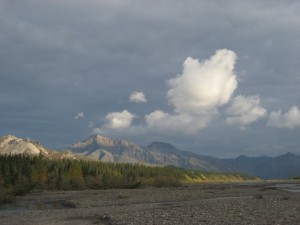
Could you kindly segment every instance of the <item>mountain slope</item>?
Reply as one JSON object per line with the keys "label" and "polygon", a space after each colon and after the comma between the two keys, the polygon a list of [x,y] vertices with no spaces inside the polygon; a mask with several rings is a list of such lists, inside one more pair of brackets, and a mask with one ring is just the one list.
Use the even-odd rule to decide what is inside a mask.
{"label": "mountain slope", "polygon": [[199,155],[194,153],[180,150],[168,143],[158,142],[153,142],[146,147],[148,155],[148,160],[155,163],[165,165],[171,165],[183,168],[191,169],[195,169],[207,171],[232,171],[236,170],[229,165],[223,163],[220,159],[208,156]]}
{"label": "mountain slope", "polygon": [[275,157],[254,157],[240,156],[234,159],[229,159],[223,160],[234,166],[239,171],[263,178],[269,179],[273,179],[288,178],[295,177],[300,175],[300,156],[290,153],[289,153]]}
{"label": "mountain slope", "polygon": [[127,141],[121,140],[115,140],[99,135],[93,135],[87,139],[71,146],[66,150],[88,157],[106,162],[140,163],[166,166],[169,165],[189,169],[194,169],[206,171],[237,171],[232,167],[229,164],[223,163],[223,161],[213,157],[198,155],[197,154],[180,150],[168,143],[158,142],[154,142],[146,147],[143,147]]}
{"label": "mountain slope", "polygon": [[213,157],[201,155],[194,153],[177,149],[176,147],[168,143],[158,142],[153,142],[149,145],[145,147],[140,146],[133,143],[121,140],[115,140],[99,135],[94,135],[82,142],[75,144],[66,150],[97,160],[109,162],[139,163],[159,165],[170,165],[183,168],[207,171],[232,172],[241,172],[264,178],[288,178],[294,176],[299,176],[300,172],[300,156],[295,155],[290,153],[285,155],[274,158],[270,157],[252,157],[242,156],[232,159],[220,159]]}
{"label": "mountain slope", "polygon": [[18,138],[12,135],[7,135],[9,136],[0,137],[0,154],[13,154],[11,155],[18,154],[38,155],[40,154],[47,155],[48,155],[48,151],[42,146],[37,142],[35,142],[29,139],[24,139]]}
{"label": "mountain slope", "polygon": [[276,178],[288,178],[295,177],[300,175],[300,156],[290,153],[288,153],[271,159],[265,163],[263,163],[253,168],[253,174],[258,174],[263,178],[275,179]]}
{"label": "mountain slope", "polygon": [[234,168],[238,169],[241,172],[243,172],[251,174],[257,174],[258,170],[256,168],[260,166],[260,165],[269,164],[267,163],[273,159],[274,158],[265,156],[261,157],[249,157],[242,155],[241,156],[231,159],[223,159],[222,161],[227,164],[229,164]]}
{"label": "mountain slope", "polygon": [[112,162],[135,163],[148,163],[145,159],[144,149],[136,144],[127,141],[119,140],[115,140],[99,135],[94,135],[89,138],[81,142],[75,144],[66,149],[68,150],[81,155],[88,157],[92,159],[100,160],[106,162]]}
{"label": "mountain slope", "polygon": [[106,162],[139,163],[164,166],[169,165],[188,169],[192,169],[206,171],[233,172],[240,172],[263,178],[272,179],[296,177],[300,175],[300,156],[290,153],[276,157],[252,157],[242,156],[232,159],[220,159],[213,157],[201,155],[186,151],[181,151],[169,143],[157,142],[153,142],[149,145],[145,147],[140,146],[130,142],[121,140],[115,140],[98,135],[94,135],[83,141],[73,145],[64,151],[51,151],[45,148],[39,143],[26,138],[24,139],[9,135],[4,137],[0,137],[0,154],[15,154],[42,155],[47,158],[54,159],[68,158],[73,159],[81,159],[100,160]]}
{"label": "mountain slope", "polygon": [[45,148],[39,143],[35,141],[31,140],[27,138],[18,138],[12,135],[6,135],[8,136],[0,137],[0,155],[9,155],[24,154],[34,156],[41,155],[44,157],[52,159],[60,159],[64,158],[75,159],[80,159],[82,158],[69,151],[60,151],[50,150]]}

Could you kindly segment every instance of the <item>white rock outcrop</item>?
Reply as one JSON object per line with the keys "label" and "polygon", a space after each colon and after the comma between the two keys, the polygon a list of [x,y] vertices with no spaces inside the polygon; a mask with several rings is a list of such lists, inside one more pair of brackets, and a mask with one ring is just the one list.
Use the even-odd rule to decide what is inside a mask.
{"label": "white rock outcrop", "polygon": [[9,155],[9,154],[13,155],[18,154],[37,155],[41,154],[45,155],[49,155],[46,149],[41,146],[38,142],[35,142],[27,138],[25,139],[18,138],[12,135],[7,135],[9,136],[0,137],[0,154],[5,154]]}

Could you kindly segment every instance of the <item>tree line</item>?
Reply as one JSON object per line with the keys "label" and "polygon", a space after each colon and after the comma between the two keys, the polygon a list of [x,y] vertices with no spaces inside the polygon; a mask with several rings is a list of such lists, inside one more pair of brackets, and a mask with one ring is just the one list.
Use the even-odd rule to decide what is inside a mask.
{"label": "tree line", "polygon": [[60,190],[89,189],[126,188],[137,188],[141,186],[166,187],[178,186],[183,182],[219,181],[234,180],[241,180],[254,179],[247,175],[232,173],[214,173],[186,170],[171,166],[162,167],[154,166],[148,166],[140,164],[112,163],[108,163],[97,161],[62,159],[48,159],[42,156],[30,156],[29,155],[0,155],[0,203],[12,201],[16,196],[25,194],[35,189]]}

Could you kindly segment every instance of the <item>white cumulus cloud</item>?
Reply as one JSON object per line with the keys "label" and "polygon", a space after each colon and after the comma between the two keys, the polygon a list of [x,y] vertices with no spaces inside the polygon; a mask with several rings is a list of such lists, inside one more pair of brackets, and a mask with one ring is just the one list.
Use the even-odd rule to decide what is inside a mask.
{"label": "white cumulus cloud", "polygon": [[230,99],[238,84],[234,71],[234,67],[236,62],[236,54],[232,51],[225,49],[217,51],[210,59],[200,62],[196,59],[190,58],[190,57],[186,59],[183,65],[183,69],[182,74],[168,81],[170,88],[167,94],[168,99],[170,104],[174,106],[176,112],[181,113],[190,113],[197,114],[200,112],[213,110],[227,103]]}
{"label": "white cumulus cloud", "polygon": [[267,125],[270,126],[279,128],[283,128],[292,129],[298,127],[300,127],[300,112],[297,106],[293,106],[288,112],[284,113],[280,110],[276,112],[272,112],[269,116],[268,122]]}
{"label": "white cumulus cloud", "polygon": [[143,92],[139,92],[135,91],[136,92],[132,92],[129,97],[130,102],[143,103],[147,102],[147,100],[144,93]]}
{"label": "white cumulus cloud", "polygon": [[105,123],[103,126],[104,128],[113,129],[122,129],[130,127],[132,123],[132,119],[136,116],[126,110],[121,111],[123,112],[113,112],[106,115],[105,119]]}
{"label": "white cumulus cloud", "polygon": [[77,120],[81,118],[84,118],[85,116],[83,112],[79,112],[81,113],[76,113],[78,114],[74,116],[74,119]]}
{"label": "white cumulus cloud", "polygon": [[243,128],[244,126],[252,123],[255,122],[261,118],[265,117],[267,114],[267,110],[260,106],[260,99],[258,95],[252,96],[243,96],[239,95],[232,99],[232,103],[231,104],[227,109],[227,111],[226,111],[229,116],[226,120],[227,123],[231,125],[238,125],[242,127]]}
{"label": "white cumulus cloud", "polygon": [[171,114],[158,110],[146,115],[145,118],[146,124],[148,129],[164,132],[173,133],[190,134],[194,133],[203,128],[206,127],[210,119],[210,117],[204,116],[200,118],[190,114]]}
{"label": "white cumulus cloud", "polygon": [[208,125],[217,113],[220,106],[222,106],[230,101],[232,95],[236,88],[238,83],[234,72],[234,68],[236,61],[236,54],[232,51],[225,49],[217,51],[210,59],[201,61],[188,57],[183,64],[183,70],[181,74],[174,78],[169,80],[168,84],[170,88],[167,94],[168,102],[174,107],[174,111],[172,113],[168,113],[158,110],[151,113],[145,116],[146,124],[148,128],[166,132],[168,131],[188,134],[196,132],[208,126]]}
{"label": "white cumulus cloud", "polygon": [[[232,124],[236,124],[242,127],[248,124],[252,123],[265,116],[267,112],[260,104],[259,96],[249,96],[251,97],[239,96],[233,98],[233,94],[239,84],[234,70],[237,56],[234,52],[226,49],[216,50],[216,53],[208,59],[201,61],[188,57],[183,64],[183,68],[182,73],[167,82],[169,89],[167,93],[167,97],[168,103],[174,108],[169,112],[165,112],[161,110],[157,110],[145,115],[144,120],[145,123],[138,126],[139,130],[142,128],[152,133],[157,132],[161,134],[195,134],[200,130],[208,126],[219,113],[219,108],[227,104],[232,100],[231,104],[227,110],[228,117],[227,123]],[[131,124],[135,116],[126,110],[122,112],[115,112],[107,114],[105,118],[105,122],[100,128],[101,131],[125,128],[134,128]],[[132,92],[128,99],[133,102],[147,102],[146,98],[143,92]]]}

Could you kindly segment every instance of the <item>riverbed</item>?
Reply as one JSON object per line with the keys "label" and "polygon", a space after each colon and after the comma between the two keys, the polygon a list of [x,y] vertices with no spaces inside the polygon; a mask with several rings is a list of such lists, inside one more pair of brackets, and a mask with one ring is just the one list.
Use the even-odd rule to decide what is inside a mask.
{"label": "riverbed", "polygon": [[63,225],[108,224],[117,225],[168,224],[172,225],[212,224],[279,224],[300,225],[300,194],[297,190],[300,186],[299,182],[292,182],[221,183],[210,183],[187,185],[177,188],[153,188],[101,190],[59,191],[46,191],[34,192],[17,200],[14,204],[8,205],[0,211],[0,224],[12,224]]}

